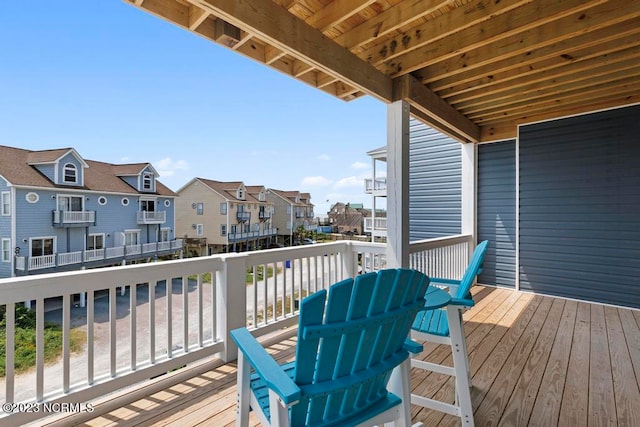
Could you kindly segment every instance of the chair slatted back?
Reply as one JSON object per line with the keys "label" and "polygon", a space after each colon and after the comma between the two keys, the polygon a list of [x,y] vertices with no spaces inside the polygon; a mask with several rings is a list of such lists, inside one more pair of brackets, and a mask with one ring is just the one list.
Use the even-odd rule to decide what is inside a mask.
{"label": "chair slatted back", "polygon": [[481,269],[490,242],[486,240],[478,244],[475,249],[469,262],[456,293],[453,297],[463,299],[469,298],[470,290],[475,280]]}
{"label": "chair slatted back", "polygon": [[301,305],[294,379],[302,390],[302,400],[291,408],[291,425],[337,425],[386,397],[388,380],[393,368],[409,356],[403,346],[415,315],[424,305],[424,297],[429,281],[425,275],[415,270],[403,269],[389,269],[358,276],[355,280],[348,279],[331,286],[328,293],[321,291],[304,299]]}

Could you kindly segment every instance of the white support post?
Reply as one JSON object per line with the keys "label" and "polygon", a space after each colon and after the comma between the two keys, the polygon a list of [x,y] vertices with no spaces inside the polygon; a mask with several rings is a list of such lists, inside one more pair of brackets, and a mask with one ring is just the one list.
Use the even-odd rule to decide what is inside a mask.
{"label": "white support post", "polygon": [[246,326],[246,314],[247,310],[246,303],[246,255],[242,254],[229,254],[224,257],[224,270],[216,272],[216,315],[217,337],[224,337],[225,348],[222,354],[217,355],[225,362],[229,362],[237,358],[238,349],[229,332],[234,329]]}
{"label": "white support post", "polygon": [[469,242],[468,255],[470,257],[477,243],[476,228],[476,198],[477,176],[477,148],[476,144],[470,143],[462,144],[461,154],[462,158],[462,204],[461,233],[473,235],[473,239]]}
{"label": "white support post", "polygon": [[344,277],[341,278],[343,279],[357,276],[356,257],[354,251],[354,247],[350,242],[346,242],[341,256],[342,262],[342,270],[344,273]]}
{"label": "white support post", "polygon": [[409,126],[410,108],[408,103],[404,101],[397,101],[390,104],[387,109],[387,267],[392,268],[409,268]]}

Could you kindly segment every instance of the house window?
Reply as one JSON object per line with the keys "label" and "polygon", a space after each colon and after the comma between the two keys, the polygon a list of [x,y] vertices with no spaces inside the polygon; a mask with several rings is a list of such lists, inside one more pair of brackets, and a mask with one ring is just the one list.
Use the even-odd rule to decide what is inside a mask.
{"label": "house window", "polygon": [[203,215],[203,212],[204,206],[202,202],[198,202],[200,203],[197,203],[196,212],[197,210],[197,215]]}
{"label": "house window", "polygon": [[30,192],[25,195],[25,200],[29,203],[37,203],[39,199],[39,195],[37,193],[33,192]]}
{"label": "house window", "polygon": [[265,196],[264,192],[260,192],[259,195],[259,201],[264,202],[265,200]]}
{"label": "house window", "polygon": [[244,227],[244,233],[249,233],[250,231],[250,226],[249,224],[245,224]]}
{"label": "house window", "polygon": [[128,206],[129,202],[129,199],[125,197],[124,196],[121,200],[121,204],[124,206]]}
{"label": "house window", "polygon": [[237,226],[235,225],[231,225],[230,232],[230,234],[234,235],[237,234]]}
{"label": "house window", "polygon": [[201,236],[205,235],[204,234],[203,228],[203,224],[197,224],[196,229],[196,235]]}
{"label": "house window", "polygon": [[159,238],[158,242],[166,242],[170,241],[170,235],[171,229],[169,228],[162,228],[161,230],[160,228]]}
{"label": "house window", "polygon": [[52,255],[54,254],[54,238],[51,237],[47,238],[35,238],[31,239],[30,256],[33,257]]}
{"label": "house window", "polygon": [[83,206],[84,196],[62,196],[58,195],[58,210],[63,211],[71,211],[78,212],[83,210]]}
{"label": "house window", "polygon": [[1,194],[2,204],[1,213],[3,216],[7,216],[11,215],[10,193],[11,192],[2,192]]}
{"label": "house window", "polygon": [[168,198],[167,200],[164,200],[164,206],[167,207],[167,208],[171,206],[171,202]]}
{"label": "house window", "polygon": [[221,202],[220,205],[220,214],[226,215],[227,213],[227,203],[225,202]]}
{"label": "house window", "polygon": [[220,232],[221,236],[226,236],[227,232],[227,226],[223,224],[222,226],[221,224]]}
{"label": "house window", "polygon": [[155,207],[156,205],[156,201],[154,200],[140,200],[140,209],[141,211],[154,212],[156,211]]}
{"label": "house window", "polygon": [[152,186],[153,174],[149,173],[144,173],[143,176],[143,190],[152,190]]}
{"label": "house window", "polygon": [[75,165],[70,163],[68,163],[64,165],[63,172],[63,182],[68,183],[77,183],[77,169]]}
{"label": "house window", "polygon": [[139,239],[140,231],[138,230],[129,230],[124,232],[124,244],[125,246],[129,246],[138,245],[139,243]]}
{"label": "house window", "polygon": [[239,189],[237,193],[238,199],[243,200],[244,200],[244,190],[240,189]]}
{"label": "house window", "polygon": [[11,260],[11,240],[9,239],[2,239],[2,262],[10,262]]}
{"label": "house window", "polygon": [[98,201],[99,205],[103,206],[107,204],[107,198],[104,196],[100,196],[98,199]]}
{"label": "house window", "polygon": [[91,234],[88,236],[88,240],[87,249],[89,250],[93,250],[104,249],[104,235],[105,234],[102,233],[98,234]]}

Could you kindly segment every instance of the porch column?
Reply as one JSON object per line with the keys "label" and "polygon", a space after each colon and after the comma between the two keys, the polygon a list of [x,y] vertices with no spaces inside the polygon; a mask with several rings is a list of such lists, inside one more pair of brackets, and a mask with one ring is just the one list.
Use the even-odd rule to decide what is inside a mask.
{"label": "porch column", "polygon": [[404,101],[397,101],[388,105],[387,112],[387,267],[392,268],[409,268],[409,136],[409,126],[410,108],[408,103]]}
{"label": "porch column", "polygon": [[461,207],[461,233],[474,236],[469,243],[469,257],[471,256],[477,240],[476,231],[476,200],[477,166],[477,145],[472,143],[462,144],[461,155],[462,170]]}
{"label": "porch column", "polygon": [[236,359],[238,350],[236,344],[231,338],[229,332],[234,329],[246,326],[246,314],[247,310],[246,301],[246,254],[234,254],[236,253],[222,256],[224,263],[224,270],[216,272],[215,291],[217,296],[216,301],[216,323],[217,329],[215,333],[216,338],[220,338],[224,339],[224,351],[218,355],[223,361],[228,362]]}

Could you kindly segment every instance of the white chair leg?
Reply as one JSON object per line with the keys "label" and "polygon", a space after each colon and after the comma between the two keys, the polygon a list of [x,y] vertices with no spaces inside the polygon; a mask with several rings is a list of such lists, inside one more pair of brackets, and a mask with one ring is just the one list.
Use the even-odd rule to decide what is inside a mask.
{"label": "white chair leg", "polygon": [[269,390],[269,403],[271,418],[271,427],[289,427],[289,417],[288,408],[284,406],[280,400],[277,395],[273,390]]}
{"label": "white chair leg", "polygon": [[406,426],[410,425],[411,416],[410,413],[411,398],[410,393],[410,379],[409,375],[411,366],[410,364],[412,359],[408,358],[393,370],[390,378],[388,387],[389,391],[402,398],[402,406],[399,420],[394,424],[398,426]]}
{"label": "white chair leg", "polygon": [[251,369],[242,352],[238,352],[238,369],[237,373],[238,377],[237,388],[237,406],[236,427],[248,427],[250,403],[250,371]]}
{"label": "white chair leg", "polygon": [[463,426],[474,426],[473,413],[470,395],[470,386],[467,359],[466,350],[463,340],[462,321],[457,308],[450,305],[447,308],[447,312],[451,341],[452,352],[455,375],[455,384],[457,405],[460,409],[461,418]]}

